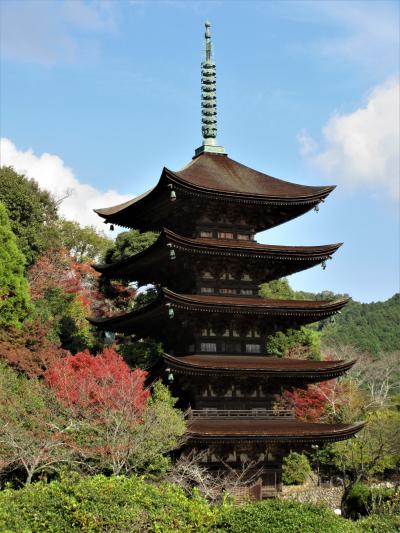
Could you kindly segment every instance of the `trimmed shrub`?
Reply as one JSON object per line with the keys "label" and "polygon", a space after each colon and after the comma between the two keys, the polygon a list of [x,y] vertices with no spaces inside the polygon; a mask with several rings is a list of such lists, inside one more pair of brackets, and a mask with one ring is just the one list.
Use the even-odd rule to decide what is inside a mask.
{"label": "trimmed shrub", "polygon": [[296,452],[292,452],[284,458],[283,462],[283,466],[282,477],[284,484],[289,485],[300,485],[304,483],[309,477],[311,473],[311,468],[309,462],[307,458],[304,454],[300,454]]}
{"label": "trimmed shrub", "polygon": [[95,476],[84,478],[74,475],[47,484],[40,482],[16,491],[8,489],[0,493],[0,531],[14,532],[21,531],[32,533],[96,532],[113,531],[120,533],[127,532],[131,533],[148,531],[176,533],[199,532],[207,533],[214,530],[218,509],[210,507],[196,492],[190,500],[179,487],[169,484],[151,485],[137,478]]}
{"label": "trimmed shrub", "polygon": [[289,501],[277,500],[262,502],[229,508],[223,512],[216,529],[220,533],[319,533],[324,532],[335,533],[351,533],[360,531],[354,523],[337,516],[329,508]]}

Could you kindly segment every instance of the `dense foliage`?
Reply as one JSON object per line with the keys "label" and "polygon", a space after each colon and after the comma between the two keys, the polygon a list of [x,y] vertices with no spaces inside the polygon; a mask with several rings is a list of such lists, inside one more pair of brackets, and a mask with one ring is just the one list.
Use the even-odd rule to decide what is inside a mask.
{"label": "dense foliage", "polygon": [[378,487],[372,488],[364,483],[356,483],[350,490],[346,500],[347,516],[353,519],[357,519],[361,516],[366,516],[372,514],[377,514],[377,511],[381,511],[381,514],[386,515],[400,514],[400,495],[396,493],[393,488],[382,488]]}
{"label": "dense foliage", "polygon": [[0,203],[0,327],[11,326],[19,328],[27,315],[29,310],[29,299],[28,284],[26,278],[24,277],[25,259],[22,253],[18,248],[16,243],[16,239],[11,229],[6,209],[2,203]]}
{"label": "dense foliage", "polygon": [[[351,300],[333,320],[323,320],[310,330],[318,331],[324,344],[328,346],[337,346],[350,345],[362,352],[366,352],[376,356],[383,352],[388,352],[398,350],[400,345],[400,329],[398,325],[400,321],[400,292],[384,302],[362,303]],[[348,297],[348,294],[336,294],[330,291],[325,291],[318,293],[313,293],[293,290],[286,279],[281,279],[269,283],[265,283],[260,286],[260,295],[265,298],[291,299],[328,300]],[[271,347],[271,354],[278,356],[290,353],[291,337],[293,333],[289,331],[288,339],[281,333],[269,338],[268,343]],[[318,337],[314,336],[312,352],[318,349]],[[307,346],[300,337],[300,345]],[[301,328],[307,332],[311,327]]]}
{"label": "dense foliage", "polygon": [[110,247],[106,253],[105,258],[106,263],[113,263],[127,258],[146,249],[158,238],[158,233],[150,232],[141,233],[137,230],[130,230],[128,231],[119,233],[116,238],[114,244]]}
{"label": "dense foliage", "polygon": [[70,420],[67,412],[50,391],[38,379],[27,379],[24,375],[19,375],[5,364],[0,362],[0,425],[1,429],[0,444],[0,474],[4,474],[17,469],[23,469],[25,473],[25,482],[29,484],[34,475],[42,471],[52,471],[64,463],[69,461],[71,452],[70,440],[74,425]]}
{"label": "dense foliage", "polygon": [[267,337],[267,350],[268,354],[277,357],[285,357],[303,359],[320,360],[321,358],[320,333],[310,327],[304,327],[304,326],[297,330],[290,329],[284,332],[278,332],[275,334]]}
{"label": "dense foliage", "polygon": [[338,316],[334,325],[327,325],[323,330],[323,338],[326,344],[352,345],[356,347],[361,351],[368,352],[375,355],[379,355],[382,352],[398,350],[400,346],[400,294],[398,293],[386,301],[366,304],[352,301],[344,307],[341,314]]}
{"label": "dense foliage", "polygon": [[176,533],[201,532],[206,533],[213,531],[217,519],[218,509],[210,507],[203,499],[195,495],[191,498],[186,497],[183,491],[178,487],[167,484],[151,485],[135,477],[105,477],[100,475],[87,478],[69,477],[48,484],[40,482],[18,491],[6,490],[0,493],[0,531],[29,531],[33,533],[64,533],[77,531],[91,533],[108,531],[123,532],[165,532]]}
{"label": "dense foliage", "polygon": [[216,530],[222,533],[293,533],[297,532],[318,533],[325,531],[331,533],[347,533],[359,531],[357,527],[350,522],[334,515],[332,511],[326,508],[285,501],[274,500],[264,502],[229,508],[223,513]]}
{"label": "dense foliage", "polygon": [[17,174],[11,167],[0,167],[0,200],[6,207],[10,220],[12,229],[17,238],[18,246],[26,258],[27,266],[32,265],[38,256],[43,253],[56,242],[57,238],[53,229],[53,225],[57,218],[57,203],[48,192],[41,190],[36,181],[27,179],[24,175]]}
{"label": "dense foliage", "polygon": [[284,458],[283,462],[282,481],[287,485],[299,485],[305,483],[311,474],[311,469],[310,464],[306,456],[302,454],[296,452],[292,452]]}
{"label": "dense foliage", "polygon": [[104,234],[104,232],[100,232],[92,226],[81,227],[77,222],[63,219],[60,219],[57,223],[56,228],[59,241],[60,247],[65,248],[74,259],[79,262],[89,262],[102,261],[107,251],[112,246],[113,241]]}

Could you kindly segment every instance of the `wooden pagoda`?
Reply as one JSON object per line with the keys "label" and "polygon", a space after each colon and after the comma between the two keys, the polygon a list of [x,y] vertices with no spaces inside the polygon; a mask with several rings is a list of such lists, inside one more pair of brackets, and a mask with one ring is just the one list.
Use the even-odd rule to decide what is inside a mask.
{"label": "wooden pagoda", "polygon": [[274,399],[283,389],[336,378],[346,372],[354,362],[281,359],[268,356],[267,335],[315,322],[338,313],[347,301],[270,300],[259,297],[259,285],[320,264],[324,265],[341,244],[310,246],[276,246],[256,243],[255,234],[297,217],[318,206],[333,191],[333,186],[313,187],[287,182],[256,171],[229,158],[216,141],[215,65],[212,61],[210,27],[206,22],[205,58],[202,64],[202,120],[203,143],[189,164],[175,172],[164,168],[156,186],[148,192],[124,204],[95,211],[108,223],[139,230],[159,232],[159,237],[148,249],[120,262],[94,266],[104,277],[136,281],[142,285],[151,283],[159,287],[158,297],[146,306],[123,315],[90,319],[99,329],[132,336],[137,339],[152,337],[162,342],[165,350],[161,364],[163,376],[178,397],[181,407],[191,409],[188,446],[206,452],[202,455],[210,468],[220,470],[224,462],[234,468],[246,461],[253,461],[263,467],[255,497],[267,497],[280,490],[282,458],[292,449],[303,449],[312,445],[346,439],[353,436],[363,425],[308,423],[297,420],[291,411],[274,410]]}

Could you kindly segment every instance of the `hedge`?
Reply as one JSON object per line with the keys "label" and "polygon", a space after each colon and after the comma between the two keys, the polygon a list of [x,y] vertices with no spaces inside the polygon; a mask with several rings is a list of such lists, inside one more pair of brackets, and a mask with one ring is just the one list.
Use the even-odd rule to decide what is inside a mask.
{"label": "hedge", "polygon": [[358,527],[352,522],[337,516],[328,508],[291,501],[273,500],[263,502],[234,507],[225,510],[219,522],[216,531],[223,533],[317,533],[323,532],[336,533],[348,533],[359,532]]}
{"label": "hedge", "polygon": [[285,500],[275,500],[237,505],[225,502],[221,507],[211,506],[195,492],[189,499],[179,486],[165,483],[151,484],[137,477],[106,477],[101,475],[83,478],[76,475],[69,475],[51,483],[38,482],[18,490],[6,489],[0,493],[0,532],[5,533],[68,533],[72,532],[93,533],[101,532],[136,533],[150,532],[155,533],[264,533],[391,533],[400,530],[400,516],[372,516],[355,522],[336,516],[329,508]]}
{"label": "hedge", "polygon": [[359,528],[361,533],[398,533],[400,530],[400,515],[373,515],[366,517],[359,520],[356,523]]}
{"label": "hedge", "polygon": [[86,533],[110,531],[131,533],[149,531],[157,533],[166,533],[209,532],[214,530],[218,509],[210,506],[202,498],[195,494],[190,500],[179,487],[168,484],[151,485],[137,478],[113,477],[98,476],[83,478],[73,476],[47,484],[39,482],[16,491],[8,489],[0,493],[0,531],[4,533],[41,533],[48,532],[57,533],[82,532]]}

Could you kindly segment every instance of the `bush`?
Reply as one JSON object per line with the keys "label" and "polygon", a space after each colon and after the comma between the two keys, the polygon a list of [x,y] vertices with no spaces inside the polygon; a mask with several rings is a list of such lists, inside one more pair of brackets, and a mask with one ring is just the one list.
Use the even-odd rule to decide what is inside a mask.
{"label": "bush", "polygon": [[300,454],[292,451],[289,455],[284,458],[283,463],[283,473],[282,477],[284,484],[289,485],[299,485],[304,483],[309,477],[311,473],[311,468],[309,462],[307,458],[304,454]]}
{"label": "bush", "polygon": [[368,517],[360,519],[356,523],[362,533],[368,533],[372,532],[377,533],[398,533],[400,530],[400,515],[384,515],[380,514],[378,515],[372,515]]}
{"label": "bush", "polygon": [[371,513],[379,513],[379,517],[383,513],[387,512],[390,508],[394,508],[395,503],[394,498],[395,494],[394,489],[386,488],[372,488],[365,484],[361,483],[356,483],[352,488],[346,498],[345,505],[346,516],[353,519],[357,519],[361,516],[365,516]]}
{"label": "bush", "polygon": [[50,532],[54,533],[79,531],[84,532],[97,532],[110,531],[135,533],[147,531],[177,533],[214,531],[218,510],[209,506],[201,497],[195,494],[190,500],[179,487],[169,484],[151,485],[136,477],[106,477],[100,475],[88,478],[72,476],[47,484],[40,482],[17,491],[8,489],[0,493],[0,531],[16,532],[21,531],[36,533]]}
{"label": "bush", "polygon": [[349,533],[358,531],[357,526],[353,523],[337,516],[328,508],[302,504],[296,502],[277,500],[273,500],[264,502],[244,505],[239,507],[232,507],[224,511],[216,529],[219,533],[291,533],[319,533],[323,531],[331,533]]}

